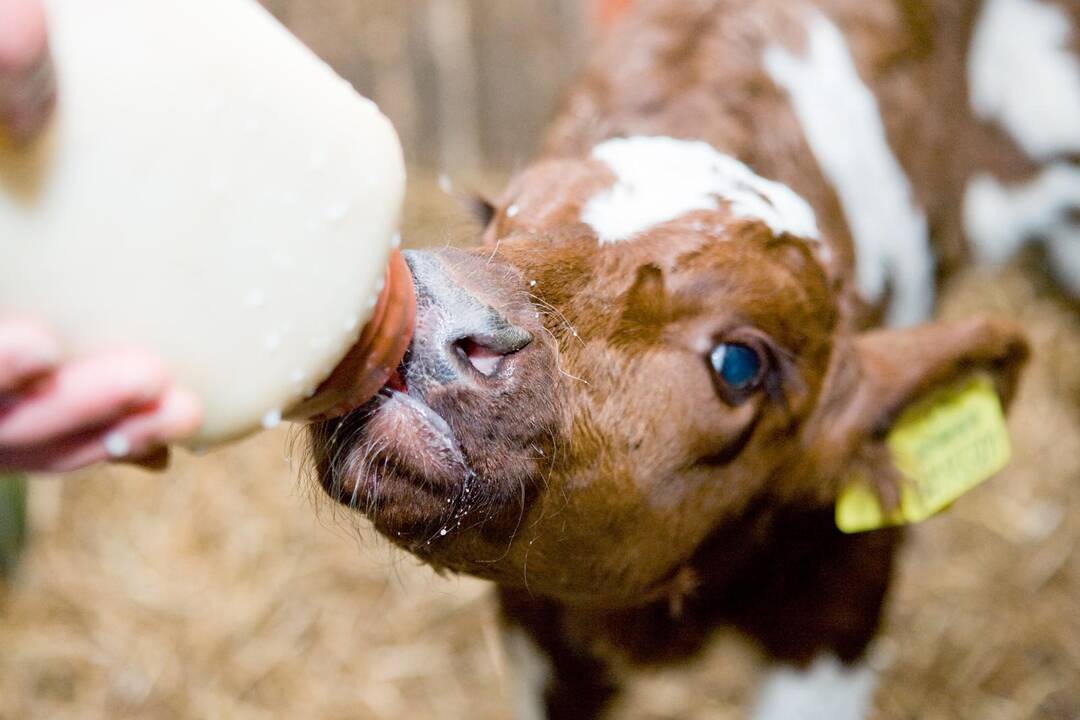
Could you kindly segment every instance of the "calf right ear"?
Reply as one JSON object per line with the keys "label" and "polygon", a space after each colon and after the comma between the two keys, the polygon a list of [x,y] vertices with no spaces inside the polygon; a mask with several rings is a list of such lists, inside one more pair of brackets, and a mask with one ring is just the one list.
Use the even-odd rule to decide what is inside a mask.
{"label": "calf right ear", "polygon": [[887,510],[893,508],[899,499],[900,479],[885,441],[897,418],[907,407],[976,373],[988,374],[1002,402],[1007,406],[1015,393],[1019,375],[1028,355],[1028,345],[1020,329],[1007,321],[988,317],[975,317],[961,321],[933,323],[906,329],[885,329],[863,333],[834,351],[833,361],[815,413],[804,434],[811,467],[815,468],[814,492],[824,503],[832,503],[852,476],[857,473],[871,480]]}

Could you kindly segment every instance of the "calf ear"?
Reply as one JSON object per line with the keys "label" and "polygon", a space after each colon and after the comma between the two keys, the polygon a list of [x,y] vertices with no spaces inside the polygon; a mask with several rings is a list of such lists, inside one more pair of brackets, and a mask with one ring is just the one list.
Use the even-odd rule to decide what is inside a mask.
{"label": "calf ear", "polygon": [[832,503],[854,473],[871,479],[887,510],[898,502],[900,481],[885,441],[896,419],[907,407],[940,389],[944,389],[978,372],[990,376],[1003,403],[1007,404],[1013,397],[1021,369],[1028,355],[1028,345],[1020,329],[1005,320],[977,317],[955,322],[939,322],[906,329],[886,329],[864,333],[836,351],[815,415],[806,427],[809,436],[805,437],[817,478],[815,491],[825,503]]}
{"label": "calf ear", "polygon": [[479,194],[471,194],[461,199],[468,213],[477,221],[482,230],[488,228],[495,216],[497,211],[495,205],[485,197]]}

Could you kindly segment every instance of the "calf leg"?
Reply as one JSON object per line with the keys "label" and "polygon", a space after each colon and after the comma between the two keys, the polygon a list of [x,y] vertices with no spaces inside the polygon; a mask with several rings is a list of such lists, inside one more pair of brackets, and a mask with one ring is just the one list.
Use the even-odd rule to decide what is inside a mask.
{"label": "calf leg", "polygon": [[578,647],[567,638],[563,631],[563,610],[556,602],[532,597],[525,593],[503,590],[499,594],[503,618],[503,640],[514,678],[516,720],[591,720],[603,717],[607,708],[620,689],[605,664],[584,648]]}
{"label": "calf leg", "polygon": [[737,613],[737,624],[760,643],[777,664],[764,681],[756,708],[756,720],[802,719],[859,720],[869,711],[875,684],[874,673],[865,660],[866,650],[879,628],[894,558],[903,533],[893,528],[855,536],[842,535],[832,524],[831,512],[790,519],[783,532],[791,535],[760,566],[753,591]]}
{"label": "calf leg", "polygon": [[817,657],[808,667],[802,668],[786,665],[778,665],[770,670],[762,685],[753,715],[754,720],[860,720],[866,716],[877,680],[873,671],[863,660],[847,665],[828,653]]}

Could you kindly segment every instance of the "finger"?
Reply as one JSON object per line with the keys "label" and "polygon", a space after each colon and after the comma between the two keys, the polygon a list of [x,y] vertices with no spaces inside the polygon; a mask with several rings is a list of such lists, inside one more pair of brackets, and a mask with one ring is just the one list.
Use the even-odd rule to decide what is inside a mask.
{"label": "finger", "polygon": [[14,76],[7,82],[0,76],[0,143],[6,139],[8,143],[18,148],[28,145],[44,128],[57,102],[56,82],[52,64],[47,54],[39,64],[29,69],[20,76]]}
{"label": "finger", "polygon": [[45,13],[40,0],[1,0],[0,5],[0,125],[1,135],[7,135],[18,144],[26,143],[43,125],[55,102],[55,76],[49,56]]}
{"label": "finger", "polygon": [[0,321],[0,395],[13,391],[31,379],[54,368],[60,356],[60,349],[57,340],[43,328],[34,323],[18,319]]}
{"label": "finger", "polygon": [[170,388],[159,403],[149,411],[133,415],[118,423],[102,436],[101,440],[110,459],[153,462],[153,454],[166,444],[189,437],[201,426],[203,416],[201,402],[190,392],[177,388]]}
{"label": "finger", "polygon": [[5,450],[0,447],[0,469],[17,469],[22,471],[56,473],[73,471],[103,462],[121,460],[161,470],[168,456],[165,444],[191,435],[202,424],[202,407],[196,397],[184,390],[170,388],[160,402],[109,427],[66,437],[40,446]]}
{"label": "finger", "polygon": [[38,0],[4,0],[0,5],[0,69],[9,68],[25,68],[35,63],[47,48],[46,21],[43,4]]}
{"label": "finger", "polygon": [[167,377],[163,365],[155,357],[132,351],[121,351],[94,355],[68,363],[28,388],[4,409],[0,411],[0,446],[13,447],[45,444],[75,433],[104,425],[136,409],[156,402],[167,386]]}

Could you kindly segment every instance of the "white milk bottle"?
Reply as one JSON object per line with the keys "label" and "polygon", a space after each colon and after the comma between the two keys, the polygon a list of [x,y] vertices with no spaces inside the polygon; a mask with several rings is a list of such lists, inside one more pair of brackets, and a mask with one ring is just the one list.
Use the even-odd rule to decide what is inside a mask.
{"label": "white milk bottle", "polygon": [[46,0],[49,29],[59,88],[57,109],[48,131],[29,148],[0,147],[0,314],[19,314],[51,324],[71,355],[117,345],[146,347],[165,358],[177,383],[199,394],[205,406],[205,424],[190,443],[200,447],[235,438],[289,416],[324,416],[347,411],[375,392],[406,350],[414,312],[411,279],[395,248],[405,173],[399,140],[389,122],[253,0]]}

